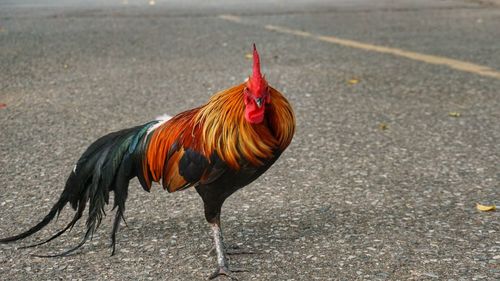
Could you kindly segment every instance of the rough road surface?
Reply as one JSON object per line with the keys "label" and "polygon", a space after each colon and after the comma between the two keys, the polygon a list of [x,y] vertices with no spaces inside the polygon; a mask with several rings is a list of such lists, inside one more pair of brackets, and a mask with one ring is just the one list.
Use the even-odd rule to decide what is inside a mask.
{"label": "rough road surface", "polygon": [[[223,220],[226,242],[257,253],[231,257],[231,265],[249,270],[235,275],[241,280],[498,280],[500,276],[500,213],[476,211],[476,203],[500,205],[499,165],[500,161],[500,75],[500,37],[500,9],[489,1],[298,1],[220,1],[142,1],[136,0],[96,1],[28,1],[0,0],[0,104],[0,164],[0,237],[15,234],[39,221],[58,197],[75,160],[94,139],[109,132],[147,121],[164,113],[173,114],[204,103],[211,94],[242,81],[249,75],[251,62],[245,57],[254,41],[259,47],[267,80],[287,95],[295,107],[298,123],[296,138],[280,160],[259,180],[229,198],[223,209]],[[202,203],[194,189],[169,195],[158,186],[148,195],[134,179],[127,205],[127,223],[118,234],[118,254],[110,258],[109,239],[111,215],[106,218],[97,236],[77,254],[66,258],[42,259],[30,255],[56,253],[76,244],[83,235],[83,223],[58,240],[37,249],[19,250],[15,248],[54,233],[72,214],[69,209],[37,236],[21,243],[0,245],[0,280],[205,280],[217,262],[209,251],[212,242],[203,215]],[[367,45],[341,44],[340,38]],[[470,64],[467,71],[458,69],[462,61]],[[386,53],[376,46],[392,48]],[[412,59],[406,54],[420,54]]]}

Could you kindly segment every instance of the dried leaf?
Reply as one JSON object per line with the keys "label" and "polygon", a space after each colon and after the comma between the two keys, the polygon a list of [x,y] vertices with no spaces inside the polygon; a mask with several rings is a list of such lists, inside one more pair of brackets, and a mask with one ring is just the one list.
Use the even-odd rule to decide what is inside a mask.
{"label": "dried leaf", "polygon": [[353,78],[349,80],[348,79],[348,83],[351,85],[354,85],[358,83],[359,83],[359,79],[357,78]]}
{"label": "dried leaf", "polygon": [[489,211],[494,211],[496,210],[496,206],[494,205],[484,205],[477,203],[476,208],[480,211],[486,212]]}
{"label": "dried leaf", "polygon": [[0,109],[3,109],[7,107],[8,106],[4,103],[0,103]]}
{"label": "dried leaf", "polygon": [[245,53],[245,58],[249,60],[251,60],[253,58],[253,54],[251,53],[247,53],[246,55]]}
{"label": "dried leaf", "polygon": [[456,117],[454,118],[459,117],[462,115],[458,112],[450,112],[447,114],[451,117]]}
{"label": "dried leaf", "polygon": [[384,123],[380,123],[379,125],[379,129],[383,130],[387,130],[388,129],[388,125]]}

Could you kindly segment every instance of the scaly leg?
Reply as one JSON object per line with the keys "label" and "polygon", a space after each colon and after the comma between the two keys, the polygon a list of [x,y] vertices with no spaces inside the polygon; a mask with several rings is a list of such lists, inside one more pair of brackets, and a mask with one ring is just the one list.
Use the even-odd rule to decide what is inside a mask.
{"label": "scaly leg", "polygon": [[217,259],[218,267],[212,275],[210,275],[209,279],[213,279],[223,275],[228,277],[233,280],[238,280],[237,278],[231,275],[231,273],[236,272],[243,272],[247,270],[241,269],[237,269],[233,268],[230,271],[229,268],[226,256],[226,252],[224,246],[223,237],[222,232],[220,227],[220,223],[211,223],[212,232],[214,240],[214,247],[217,255]]}
{"label": "scaly leg", "polygon": [[217,256],[218,269],[208,278],[213,279],[221,275],[224,275],[230,277],[230,272],[228,268],[228,264],[226,256],[224,247],[223,238],[219,222],[214,222],[216,223],[211,223],[211,227],[214,241],[214,245]]}
{"label": "scaly leg", "polygon": [[[238,255],[243,255],[260,254],[260,252],[256,251],[243,249],[239,246],[235,244],[233,245],[227,245],[225,242],[225,253],[227,256]],[[212,246],[208,252],[207,250],[207,254],[210,255],[214,253],[215,253],[215,246]]]}

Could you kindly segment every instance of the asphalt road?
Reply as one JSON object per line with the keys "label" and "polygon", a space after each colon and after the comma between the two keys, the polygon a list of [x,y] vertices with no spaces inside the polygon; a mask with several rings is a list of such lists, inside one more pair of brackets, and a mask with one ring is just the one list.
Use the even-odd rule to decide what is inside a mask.
{"label": "asphalt road", "polygon": [[[500,205],[500,78],[454,68],[454,64],[433,64],[433,59],[446,58],[486,67],[495,74],[500,72],[500,8],[489,1],[283,1],[242,3],[248,1],[197,2],[120,0],[112,1],[6,1],[0,1],[0,103],[7,105],[0,110],[0,237],[14,234],[38,222],[56,200],[75,161],[91,141],[111,131],[139,124],[165,113],[173,114],[204,103],[211,94],[244,80],[250,73],[250,61],[245,57],[254,41],[260,49],[264,71],[270,83],[286,94],[296,110],[298,129],[293,143],[274,167],[256,182],[233,195],[224,206],[222,219],[227,242],[258,253],[232,257],[231,265],[249,270],[235,275],[241,280],[500,280],[500,213],[476,211],[476,203]],[[118,233],[118,254],[110,258],[109,235],[112,216],[106,217],[98,235],[77,254],[66,258],[44,259],[29,255],[59,252],[78,242],[83,233],[83,223],[59,240],[38,249],[18,250],[19,246],[35,240],[0,246],[0,280],[203,280],[212,272],[216,257],[207,253],[212,243],[203,214],[202,202],[194,190],[168,194],[158,186],[148,195],[134,179],[127,205],[126,217],[128,225]],[[428,61],[377,51],[377,45],[433,57]],[[48,237],[73,214],[67,209],[57,221],[36,237]],[[366,49],[336,43],[330,39],[346,39],[368,45]],[[281,27],[281,31],[271,30],[268,25]]]}

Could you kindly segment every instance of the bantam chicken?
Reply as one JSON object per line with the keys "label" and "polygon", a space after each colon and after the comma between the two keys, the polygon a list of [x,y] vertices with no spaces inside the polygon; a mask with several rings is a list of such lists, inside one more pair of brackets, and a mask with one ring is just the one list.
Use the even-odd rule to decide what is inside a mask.
{"label": "bantam chicken", "polygon": [[7,243],[25,238],[39,231],[58,215],[68,203],[76,211],[72,220],[62,229],[47,240],[27,247],[39,246],[56,238],[75,225],[88,205],[88,215],[85,235],[77,246],[57,255],[50,255],[44,257],[65,256],[80,248],[94,233],[98,228],[104,215],[104,208],[109,202],[110,191],[114,191],[114,200],[113,207],[116,211],[111,237],[112,256],[115,252],[116,234],[124,214],[129,182],[132,178],[137,177],[144,190],[149,191],[153,182],[162,182],[163,188],[171,192],[182,190],[194,186],[204,203],[205,217],[211,227],[217,258],[218,266],[211,278],[230,274],[221,229],[221,209],[224,202],[231,194],[255,180],[273,164],[290,143],[294,134],[295,126],[294,114],[289,103],[281,93],[269,86],[260,69],[259,53],[253,45],[253,73],[246,82],[215,94],[205,105],[183,112],[169,119],[157,120],[135,127],[115,132],[102,137],[89,146],[77,162],[67,180],[62,194],[50,211],[40,222],[27,231],[12,237],[0,239],[0,243]]}

